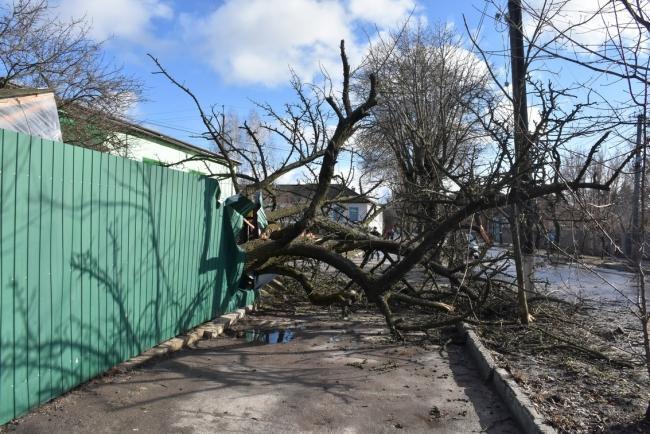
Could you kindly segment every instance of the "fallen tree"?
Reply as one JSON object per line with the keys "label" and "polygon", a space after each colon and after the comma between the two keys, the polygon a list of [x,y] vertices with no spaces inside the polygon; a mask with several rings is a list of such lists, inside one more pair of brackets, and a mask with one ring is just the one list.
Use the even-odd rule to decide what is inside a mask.
{"label": "fallen tree", "polygon": [[[401,330],[426,329],[454,323],[480,312],[487,297],[495,288],[512,293],[518,286],[504,274],[502,258],[487,255],[487,244],[477,259],[467,251],[467,234],[472,230],[481,231],[481,216],[518,204],[530,203],[536,199],[583,189],[607,190],[630,160],[624,158],[605,180],[584,179],[600,147],[607,143],[609,132],[599,128],[572,127],[588,118],[581,115],[586,103],[576,103],[568,110],[560,101],[561,92],[549,85],[536,87],[538,97],[543,103],[539,120],[528,141],[526,151],[530,156],[527,181],[522,183],[513,145],[513,125],[507,92],[500,93],[489,90],[482,77],[458,76],[459,83],[473,79],[465,100],[461,99],[452,122],[429,125],[428,135],[423,137],[422,126],[405,115],[387,121],[385,107],[403,101],[406,94],[382,84],[383,63],[352,73],[343,41],[340,46],[342,74],[338,99],[329,78],[319,85],[302,83],[295,75],[292,82],[297,98],[280,112],[269,105],[259,104],[266,119],[253,127],[245,121],[238,131],[244,133],[245,141],[227,125],[223,113],[202,107],[197,96],[152,57],[160,72],[194,101],[207,132],[203,135],[224,155],[228,170],[216,177],[231,178],[238,193],[250,197],[260,190],[270,205],[267,211],[268,226],[264,234],[241,245],[247,255],[246,271],[259,273],[272,272],[297,281],[315,301],[315,292],[341,294],[341,302],[348,299],[340,291],[357,290],[380,310],[392,332],[399,336]],[[409,177],[392,201],[392,206],[402,205],[401,217],[412,230],[403,230],[398,239],[383,239],[369,233],[367,220],[358,224],[327,218],[336,204],[372,197],[374,189],[388,178],[373,171],[373,182],[360,182],[353,196],[329,195],[333,183],[352,185],[354,174],[364,164],[349,164],[348,172],[340,170],[341,160],[364,158],[351,139],[357,134],[376,140],[382,140],[376,129],[388,126],[405,133],[401,149],[397,140],[391,146],[412,160],[402,160],[400,168]],[[299,169],[315,186],[307,198],[289,206],[278,206],[276,183],[281,176]],[[585,160],[572,179],[560,177],[562,148],[574,137],[590,138],[591,144]],[[462,140],[455,140],[456,152],[452,155],[426,151],[449,145],[460,129],[467,134]],[[394,158],[381,142],[365,142],[364,146],[376,159],[377,153]],[[418,104],[440,104],[440,99],[434,97],[414,105],[413,117],[426,116],[429,111],[417,112]],[[426,314],[414,319],[394,312],[415,309]],[[440,85],[433,90],[439,95],[460,89]],[[380,262],[368,261],[370,252],[380,252]],[[354,253],[364,253],[364,261],[354,261]],[[387,44],[398,46],[400,35]],[[433,64],[432,68],[447,68],[451,66]],[[238,171],[236,159],[244,163]],[[330,277],[316,279],[323,272]]]}

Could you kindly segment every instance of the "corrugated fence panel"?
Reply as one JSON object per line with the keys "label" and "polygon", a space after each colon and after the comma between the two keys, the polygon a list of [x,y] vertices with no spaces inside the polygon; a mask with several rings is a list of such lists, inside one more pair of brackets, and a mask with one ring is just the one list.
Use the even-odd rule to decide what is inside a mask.
{"label": "corrugated fence panel", "polygon": [[49,229],[51,237],[49,242],[50,262],[49,272],[51,284],[51,303],[52,327],[50,370],[52,378],[52,397],[64,392],[63,383],[62,349],[65,338],[62,333],[62,297],[63,289],[62,272],[63,262],[62,255],[63,233],[63,148],[54,143],[52,147],[52,187],[51,196],[48,201],[50,218],[51,223]]}
{"label": "corrugated fence panel", "polygon": [[39,138],[31,138],[35,143],[29,157],[27,202],[28,206],[28,241],[28,253],[27,262],[32,268],[28,269],[27,282],[27,330],[26,349],[28,358],[27,363],[28,398],[30,406],[38,404],[40,399],[40,382],[39,378],[40,372],[40,342],[39,335],[41,327],[40,308],[40,288],[40,201],[38,196],[41,186],[41,154],[42,144]]}
{"label": "corrugated fence panel", "polygon": [[2,184],[1,189],[2,211],[0,248],[3,254],[0,260],[0,276],[1,280],[0,293],[1,310],[0,315],[0,420],[8,420],[15,414],[14,359],[14,312],[14,269],[15,225],[16,203],[15,196],[17,153],[17,134],[8,132],[2,132]]}
{"label": "corrugated fence panel", "polygon": [[219,205],[214,198],[219,186],[215,180],[7,131],[0,130],[0,200],[2,204],[0,229],[0,424],[5,422],[159,343],[226,311],[251,302],[251,293],[237,290],[245,256],[235,243],[235,233],[241,225],[241,216]]}
{"label": "corrugated fence panel", "polygon": [[[52,282],[50,270],[51,264],[51,236],[52,218],[51,209],[53,173],[52,171],[53,141],[42,141],[40,148],[40,187],[31,194],[32,200],[39,205],[40,224],[38,229],[39,235],[39,279],[38,283],[39,289],[39,325],[38,329],[39,347],[39,396],[38,401],[43,402],[53,396],[52,372],[52,362],[53,358],[52,349],[53,336],[52,329]],[[38,152],[33,148],[33,155]]]}
{"label": "corrugated fence panel", "polygon": [[[75,275],[81,289],[81,342],[86,344],[81,346],[80,350],[81,362],[81,379],[90,378],[93,364],[93,319],[92,315],[93,311],[92,307],[93,295],[92,280],[88,274]],[[78,261],[79,255],[83,256],[84,252],[91,252],[92,244],[92,190],[92,174],[93,166],[92,153],[82,149],[82,170],[81,177],[82,181],[78,207],[78,214],[81,221],[79,251],[73,259],[73,261]]]}
{"label": "corrugated fence panel", "polygon": [[61,222],[62,232],[59,246],[61,259],[58,272],[61,282],[60,333],[61,349],[61,388],[66,391],[73,386],[73,365],[72,361],[73,345],[73,333],[71,325],[72,315],[72,298],[76,285],[73,286],[72,277],[72,269],[69,263],[69,259],[74,252],[72,243],[73,233],[75,229],[75,220],[72,214],[73,210],[74,180],[74,148],[69,146],[60,147],[61,160],[60,158],[61,176]]}
{"label": "corrugated fence panel", "polygon": [[27,327],[29,309],[28,304],[28,265],[30,248],[28,239],[29,225],[29,205],[30,137],[18,133],[17,144],[16,187],[14,237],[14,282],[13,286],[14,296],[14,376],[15,406],[24,402],[29,403],[28,380],[29,361]]}

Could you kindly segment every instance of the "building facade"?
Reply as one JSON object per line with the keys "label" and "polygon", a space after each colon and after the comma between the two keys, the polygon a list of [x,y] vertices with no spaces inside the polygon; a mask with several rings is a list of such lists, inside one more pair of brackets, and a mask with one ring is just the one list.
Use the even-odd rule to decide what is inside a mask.
{"label": "building facade", "polygon": [[219,181],[221,192],[220,201],[235,194],[234,187],[224,157],[216,153],[185,142],[150,129],[123,121],[119,121],[118,127],[125,146],[114,151],[115,153],[125,157],[151,164],[166,165],[171,169],[211,176]]}
{"label": "building facade", "polygon": [[[381,235],[383,232],[383,212],[377,212],[378,204],[345,186],[333,183],[328,189],[327,198],[328,203],[321,208],[332,220],[346,224],[363,226],[371,230],[375,228]],[[317,184],[279,184],[275,186],[277,207],[284,208],[297,205],[301,203],[309,203],[316,189]]]}

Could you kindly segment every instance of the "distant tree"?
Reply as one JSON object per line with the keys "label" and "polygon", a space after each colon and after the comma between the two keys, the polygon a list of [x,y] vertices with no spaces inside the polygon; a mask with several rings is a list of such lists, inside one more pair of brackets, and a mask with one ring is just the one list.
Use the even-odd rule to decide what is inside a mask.
{"label": "distant tree", "polygon": [[487,71],[478,58],[463,46],[462,38],[447,26],[439,25],[428,26],[417,22],[408,23],[371,46],[361,75],[372,73],[378,78],[379,90],[382,97],[374,108],[359,135],[360,150],[369,169],[382,174],[392,189],[395,209],[400,210],[402,223],[421,228],[426,222],[440,218],[447,208],[440,200],[458,191],[459,185],[470,183],[475,173],[475,163],[483,148],[485,133],[479,120],[480,113],[492,96]]}
{"label": "distant tree", "polygon": [[[644,264],[648,246],[646,230],[648,208],[647,203],[647,177],[648,111],[650,75],[650,0],[611,0],[595,2],[578,13],[572,3],[564,0],[548,0],[543,2],[523,1],[523,9],[531,23],[526,34],[526,60],[540,59],[545,73],[552,72],[560,78],[562,68],[570,65],[580,71],[575,83],[561,91],[560,95],[577,99],[576,94],[586,94],[589,98],[579,106],[592,114],[583,118],[573,135],[579,137],[602,130],[626,143],[623,156],[611,151],[599,163],[597,154],[590,152],[578,156],[575,173],[586,180],[590,177],[596,184],[608,176],[616,162],[628,162],[635,156],[631,169],[634,175],[622,178],[618,186],[613,181],[610,187],[619,188],[619,194],[610,196],[602,192],[572,191],[567,201],[567,207],[583,217],[617,253],[626,257],[637,276],[637,297],[629,297],[618,290],[634,307],[633,312],[640,322],[643,336],[643,358],[650,376],[650,308],[647,297],[646,271]],[[616,239],[615,226],[607,222],[610,207],[622,228],[625,241]],[[509,18],[500,1],[489,0],[497,12],[492,16]],[[558,152],[556,175],[564,179],[564,169]],[[577,116],[572,113],[555,123],[565,129],[566,119]],[[627,255],[628,233],[632,252]],[[610,93],[603,101],[603,89]],[[548,86],[550,92],[558,92]]]}
{"label": "distant tree", "polygon": [[104,58],[103,43],[94,41],[88,37],[89,26],[84,19],[64,20],[56,16],[56,10],[45,0],[18,0],[10,4],[0,3],[0,88],[15,86],[49,88],[54,91],[62,117],[63,139],[67,142],[94,148],[119,147],[123,143],[112,133],[113,125],[108,122],[111,118],[124,116],[130,106],[141,98],[142,86],[140,82],[128,76]]}

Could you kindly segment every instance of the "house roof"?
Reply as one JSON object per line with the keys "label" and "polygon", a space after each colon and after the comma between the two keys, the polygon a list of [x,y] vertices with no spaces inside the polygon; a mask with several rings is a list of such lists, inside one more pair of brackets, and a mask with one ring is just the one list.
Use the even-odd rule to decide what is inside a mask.
{"label": "house roof", "polygon": [[[344,198],[349,198],[351,199],[342,200],[341,203],[374,203],[373,201],[364,196],[359,196],[359,193],[344,185],[340,184],[330,184],[328,191],[326,196],[328,200],[334,199],[339,197]],[[290,194],[299,197],[307,199],[311,198],[315,192],[318,184],[312,183],[308,183],[306,184],[276,184],[275,189],[276,191]]]}
{"label": "house roof", "polygon": [[[122,119],[113,119],[113,121],[127,133],[163,141],[168,143],[187,152],[219,160],[224,161],[225,157],[221,154],[199,147],[164,134],[135,123]],[[231,159],[235,164],[240,165],[240,162]]]}
{"label": "house roof", "polygon": [[26,96],[42,94],[47,93],[52,93],[54,92],[50,89],[23,88],[8,87],[4,88],[0,88],[0,99],[9,98],[13,98],[22,96]]}
{"label": "house roof", "polygon": [[[222,161],[226,160],[223,155],[180,140],[121,118],[112,118],[111,120],[117,127],[122,129],[122,132],[128,132],[133,134],[166,142],[177,148],[179,148],[190,153],[205,156],[205,157]],[[0,99],[5,98],[13,98],[21,96],[36,95],[46,93],[55,93],[50,89],[42,89],[22,87],[11,85],[10,87],[0,88]],[[240,162],[230,159],[234,163],[240,166]]]}

